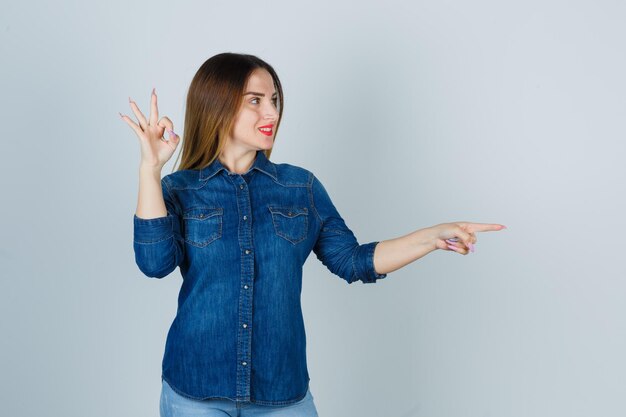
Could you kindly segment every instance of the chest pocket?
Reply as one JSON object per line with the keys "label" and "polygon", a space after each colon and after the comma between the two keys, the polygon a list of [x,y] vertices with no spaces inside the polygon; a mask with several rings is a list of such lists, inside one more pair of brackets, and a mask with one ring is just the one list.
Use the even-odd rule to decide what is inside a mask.
{"label": "chest pocket", "polygon": [[184,237],[185,241],[193,246],[204,247],[216,240],[222,237],[222,230],[223,208],[219,207],[196,207],[186,210],[183,214],[184,228],[185,226]]}
{"label": "chest pocket", "polygon": [[307,237],[308,229],[308,209],[305,207],[290,207],[268,206],[271,213],[275,232],[279,236],[294,244],[301,242]]}

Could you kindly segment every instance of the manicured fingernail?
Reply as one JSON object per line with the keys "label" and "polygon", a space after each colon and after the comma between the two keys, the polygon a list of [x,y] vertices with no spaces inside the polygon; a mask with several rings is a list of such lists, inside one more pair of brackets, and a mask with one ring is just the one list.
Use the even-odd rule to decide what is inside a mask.
{"label": "manicured fingernail", "polygon": [[121,118],[123,119],[123,116],[121,112],[117,112],[119,113]]}
{"label": "manicured fingernail", "polygon": [[167,131],[169,135],[170,139],[176,136],[177,136],[173,130],[167,129]]}
{"label": "manicured fingernail", "polygon": [[469,247],[471,252],[475,252],[475,248],[473,244],[471,243],[469,243]]}
{"label": "manicured fingernail", "polygon": [[448,244],[447,247],[452,250],[455,250],[455,252],[458,248],[452,245]]}
{"label": "manicured fingernail", "polygon": [[153,86],[152,94],[156,95],[155,89]]}

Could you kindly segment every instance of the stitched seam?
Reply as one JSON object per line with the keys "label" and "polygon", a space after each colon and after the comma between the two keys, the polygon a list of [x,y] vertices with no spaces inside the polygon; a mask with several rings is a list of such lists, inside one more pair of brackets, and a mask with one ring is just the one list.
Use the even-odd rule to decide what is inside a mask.
{"label": "stitched seam", "polygon": [[336,229],[325,227],[324,226],[324,231],[332,232],[338,234],[343,235],[348,233],[340,229]]}
{"label": "stitched seam", "polygon": [[160,217],[154,218],[147,218],[149,219],[137,217],[135,213],[133,219],[135,223],[140,224],[145,224],[149,226],[154,225],[161,225],[169,222],[168,215]]}
{"label": "stitched seam", "polygon": [[223,212],[217,212],[215,214],[202,220],[198,220],[195,218],[184,218],[183,221],[185,225],[185,229],[186,231],[190,229],[189,225],[198,223],[190,223],[189,220],[200,221],[200,225],[198,226],[198,230],[203,227],[211,225],[207,221],[204,225],[203,223],[208,219],[218,216],[219,221],[217,222],[218,228],[216,232],[209,235],[206,241],[199,242],[189,239],[187,234],[183,235],[183,240],[188,243],[196,247],[203,248],[207,246],[214,241],[221,238],[223,234],[222,230],[223,220]]}
{"label": "stitched seam", "polygon": [[368,268],[370,268],[374,280],[380,279],[384,278],[385,274],[378,274],[376,271],[374,261],[374,255],[375,249],[379,242],[380,241],[376,241],[371,243],[370,242],[371,248],[370,252],[372,253],[368,256]]}
{"label": "stitched seam", "polygon": [[168,196],[178,213],[174,213],[175,215],[182,214],[182,208],[177,204],[176,199],[174,199],[171,193],[170,188],[168,184],[169,180],[165,176],[163,179],[163,183],[165,184],[165,188],[168,194]]}
{"label": "stitched seam", "polygon": [[375,270],[374,261],[374,253],[375,247],[377,243],[370,243],[370,246],[368,252],[368,272],[370,272],[372,277],[371,279],[374,281],[378,279],[378,275]]}
{"label": "stitched seam", "polygon": [[315,205],[314,201],[313,184],[315,178],[313,174],[314,173],[310,173],[310,180],[308,184],[307,184],[309,192],[312,207],[319,220],[321,225],[323,225],[323,221],[316,208]]}
{"label": "stitched seam", "polygon": [[[304,232],[302,238],[293,238],[294,240],[282,232],[276,222],[275,213],[271,209],[271,207],[267,206],[270,211],[275,232],[279,236],[283,238],[291,243],[295,245],[303,240],[307,237],[308,231],[308,215],[304,212]],[[299,216],[295,216],[291,218],[283,216],[284,218],[289,219],[294,219]]]}
{"label": "stitched seam", "polygon": [[139,244],[153,244],[161,242],[171,238],[175,238],[174,237],[173,235],[166,238],[161,239],[157,240],[139,240],[133,239],[133,242]]}
{"label": "stitched seam", "polygon": [[356,280],[362,280],[362,277],[360,277],[356,266],[355,259],[356,255],[358,252],[358,247],[357,247],[353,250],[352,257],[353,275],[354,276],[358,279]]}

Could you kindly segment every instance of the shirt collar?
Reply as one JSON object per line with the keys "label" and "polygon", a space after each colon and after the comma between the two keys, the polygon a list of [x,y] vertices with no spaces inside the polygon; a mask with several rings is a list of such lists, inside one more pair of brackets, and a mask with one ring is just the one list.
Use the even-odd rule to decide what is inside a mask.
{"label": "shirt collar", "polygon": [[[248,172],[256,169],[268,175],[277,181],[276,170],[275,166],[266,156],[263,150],[257,150],[255,158],[251,167]],[[228,172],[228,169],[217,158],[210,164],[201,170],[200,173],[199,180],[202,181],[207,180],[223,170]]]}

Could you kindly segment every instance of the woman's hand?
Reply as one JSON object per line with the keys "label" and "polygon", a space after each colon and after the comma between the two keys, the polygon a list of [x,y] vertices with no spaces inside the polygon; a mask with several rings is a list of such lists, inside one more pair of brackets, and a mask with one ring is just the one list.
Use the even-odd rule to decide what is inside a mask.
{"label": "woman's hand", "polygon": [[[135,102],[129,98],[130,106],[139,122],[138,126],[130,117],[120,114],[121,118],[133,129],[139,138],[141,150],[141,165],[149,166],[155,168],[161,169],[173,154],[180,142],[180,137],[173,132],[173,124],[169,118],[164,116],[159,121],[157,102],[157,97],[154,88],[151,97],[151,110],[149,120],[147,120],[140,110]],[[169,139],[165,139],[163,135],[166,128],[169,134]]]}
{"label": "woman's hand", "polygon": [[497,231],[507,228],[503,225],[495,224],[488,224],[464,222],[454,222],[452,223],[445,223],[434,226],[430,228],[432,230],[434,242],[437,249],[452,250],[464,255],[468,254],[470,250],[474,253],[474,243],[478,242],[474,232]]}

